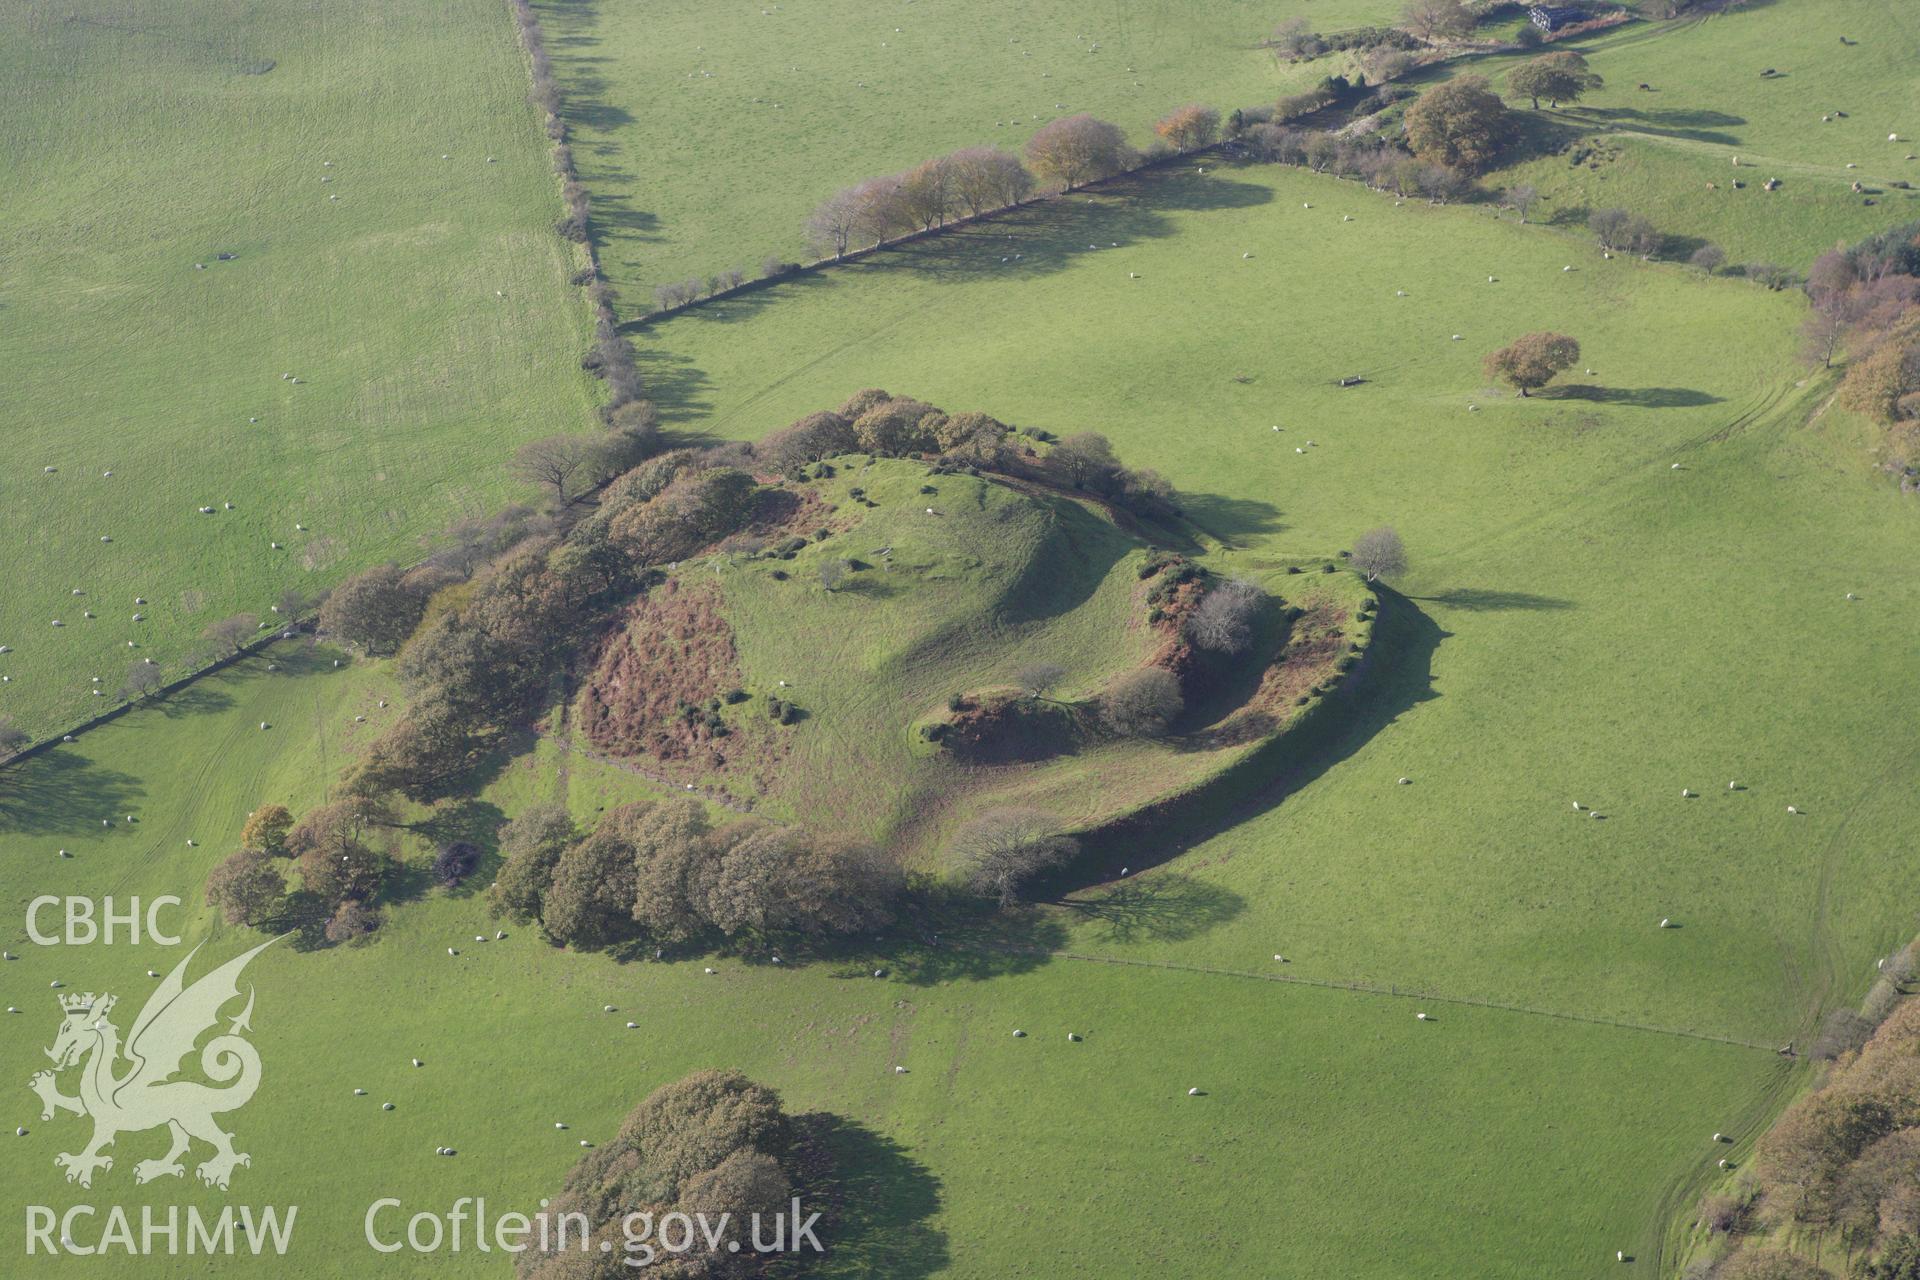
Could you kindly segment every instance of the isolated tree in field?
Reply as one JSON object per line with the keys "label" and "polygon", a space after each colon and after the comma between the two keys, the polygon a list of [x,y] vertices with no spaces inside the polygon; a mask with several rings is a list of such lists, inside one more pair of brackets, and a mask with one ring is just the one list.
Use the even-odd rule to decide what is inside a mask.
{"label": "isolated tree in field", "polygon": [[319,627],[324,633],[373,654],[391,653],[407,640],[419,621],[426,603],[422,595],[405,584],[403,570],[391,563],[366,570],[342,582],[330,595],[320,614]]}
{"label": "isolated tree in field", "polygon": [[811,249],[822,256],[830,255],[836,259],[843,257],[848,250],[861,223],[863,203],[859,188],[847,187],[836,192],[821,203],[808,218],[805,229],[806,240]]}
{"label": "isolated tree in field", "polygon": [[1023,668],[1015,675],[1015,684],[1023,696],[1033,699],[1040,699],[1054,689],[1066,674],[1066,668],[1056,663],[1036,663]]}
{"label": "isolated tree in field", "polygon": [[230,855],[209,873],[206,892],[206,902],[220,911],[224,920],[231,925],[258,926],[270,918],[282,905],[286,891],[285,881],[272,856],[260,850],[242,849]]}
{"label": "isolated tree in field", "polygon": [[9,760],[32,741],[30,735],[19,727],[11,715],[0,714],[0,761]]}
{"label": "isolated tree in field", "polygon": [[834,592],[846,583],[850,573],[848,564],[844,559],[830,558],[821,562],[819,569],[819,577],[822,587],[829,592]]}
{"label": "isolated tree in field", "polygon": [[1507,86],[1513,95],[1530,98],[1533,110],[1538,110],[1543,97],[1556,107],[1562,102],[1575,102],[1586,93],[1604,87],[1603,78],[1590,70],[1584,58],[1577,52],[1567,50],[1550,53],[1521,64],[1510,73]]}
{"label": "isolated tree in field", "polygon": [[1033,176],[1017,156],[1005,150],[988,146],[976,146],[953,152],[947,158],[950,188],[954,198],[969,216],[1015,204],[1026,198],[1033,189]]}
{"label": "isolated tree in field", "polygon": [[1748,263],[1743,269],[1745,275],[1765,287],[1770,291],[1779,291],[1785,288],[1792,282],[1793,274],[1789,269],[1773,263]]}
{"label": "isolated tree in field", "polygon": [[1688,262],[1708,275],[1712,275],[1724,265],[1726,258],[1725,252],[1718,244],[1708,243],[1693,251]]}
{"label": "isolated tree in field", "polygon": [[1199,104],[1190,104],[1177,109],[1156,123],[1154,132],[1177,151],[1186,152],[1211,145],[1217,140],[1220,126],[1220,113],[1213,108]]}
{"label": "isolated tree in field", "polygon": [[1406,113],[1406,133],[1409,146],[1420,158],[1475,172],[1492,164],[1516,134],[1508,109],[1481,76],[1464,75],[1424,92]]}
{"label": "isolated tree in field", "polygon": [[136,661],[130,665],[120,691],[122,696],[130,701],[143,700],[156,694],[165,683],[165,679],[159,667],[142,661]]}
{"label": "isolated tree in field", "polygon": [[1124,674],[1114,681],[1100,698],[1101,717],[1111,731],[1125,737],[1150,737],[1162,735],[1185,707],[1179,681],[1171,672],[1159,667],[1145,667]]}
{"label": "isolated tree in field", "polygon": [[284,805],[268,804],[259,807],[250,815],[241,833],[241,848],[255,850],[274,855],[284,855],[287,851],[287,838],[294,824],[293,816]]}
{"label": "isolated tree in field", "polygon": [[517,478],[543,487],[548,490],[555,508],[564,508],[577,498],[577,488],[596,461],[598,442],[587,437],[561,434],[527,442],[517,449],[508,469]]}
{"label": "isolated tree in field", "polygon": [[1576,364],[1580,358],[1580,347],[1576,340],[1568,336],[1550,332],[1535,332],[1523,336],[1508,346],[1488,354],[1483,361],[1487,375],[1514,386],[1524,398],[1533,390],[1546,386],[1555,376]]}
{"label": "isolated tree in field", "polygon": [[1430,44],[1444,40],[1464,37],[1474,29],[1475,21],[1472,14],[1460,0],[1412,0],[1403,11],[1401,25],[1408,33]]}
{"label": "isolated tree in field", "polygon": [[205,630],[204,636],[226,654],[237,654],[258,629],[258,619],[256,615],[240,613],[216,621]]}
{"label": "isolated tree in field", "polygon": [[1188,617],[1186,624],[1186,635],[1199,648],[1226,654],[1242,653],[1251,641],[1253,623],[1264,595],[1256,585],[1243,579],[1232,579],[1217,585],[1204,596]]}
{"label": "isolated tree in field", "polygon": [[1502,195],[1503,205],[1516,211],[1522,224],[1526,221],[1528,212],[1538,198],[1537,188],[1531,184],[1521,184],[1507,188]]}
{"label": "isolated tree in field", "polygon": [[1132,161],[1132,153],[1121,128],[1083,113],[1054,120],[1041,127],[1029,140],[1025,148],[1028,164],[1037,176],[1069,191],[1084,183],[1123,172]]}
{"label": "isolated tree in field", "polygon": [[1384,577],[1401,575],[1407,568],[1407,559],[1401,538],[1392,526],[1381,526],[1361,534],[1356,540],[1351,552],[1351,563],[1363,572],[1368,582]]}
{"label": "isolated tree in field", "polygon": [[951,848],[955,861],[963,868],[968,887],[977,893],[994,898],[1004,907],[1017,901],[1020,887],[1039,873],[1068,861],[1079,849],[1076,840],[1060,833],[1058,820],[1043,811],[1023,808],[1008,808],[988,812],[964,825],[955,835]]}

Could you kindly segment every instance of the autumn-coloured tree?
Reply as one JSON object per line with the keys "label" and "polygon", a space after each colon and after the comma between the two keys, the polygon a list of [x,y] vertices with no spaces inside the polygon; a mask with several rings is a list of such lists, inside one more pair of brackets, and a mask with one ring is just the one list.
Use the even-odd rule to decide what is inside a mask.
{"label": "autumn-coloured tree", "polygon": [[1523,336],[1508,346],[1488,354],[1483,361],[1486,375],[1513,385],[1524,398],[1533,390],[1546,386],[1553,378],[1580,361],[1579,342],[1568,336],[1550,332],[1535,332]]}
{"label": "autumn-coloured tree", "polygon": [[253,811],[241,832],[241,847],[278,855],[287,853],[287,838],[294,824],[293,816],[285,806],[277,804],[265,804]]}
{"label": "autumn-coloured tree", "polygon": [[1156,123],[1154,132],[1177,151],[1186,152],[1211,145],[1217,139],[1220,126],[1220,113],[1213,108],[1199,104],[1190,104],[1178,108]]}
{"label": "autumn-coloured tree", "polygon": [[402,569],[391,563],[365,570],[341,583],[329,596],[320,613],[319,626],[323,633],[373,654],[391,653],[404,643],[419,621],[426,603],[423,595],[408,584]]}
{"label": "autumn-coloured tree", "polygon": [[1142,667],[1121,676],[1110,685],[1100,699],[1100,710],[1103,721],[1111,731],[1125,737],[1155,737],[1164,733],[1185,707],[1178,678],[1161,667]]}
{"label": "autumn-coloured tree", "polygon": [[899,199],[907,217],[920,229],[930,229],[944,224],[952,213],[955,201],[952,163],[947,157],[941,156],[924,162],[903,174],[899,180]]}
{"label": "autumn-coloured tree", "polygon": [[950,189],[953,197],[970,216],[1019,203],[1032,192],[1033,176],[1018,157],[1007,151],[989,146],[978,146],[958,150],[947,157]]}
{"label": "autumn-coloured tree", "polygon": [[1069,191],[1082,184],[1122,172],[1132,163],[1133,155],[1122,130],[1117,126],[1083,113],[1056,119],[1041,127],[1026,143],[1026,157],[1033,171],[1041,178]]}
{"label": "autumn-coloured tree", "polygon": [[1406,134],[1409,146],[1419,157],[1474,172],[1491,165],[1516,134],[1507,109],[1482,76],[1464,75],[1424,92],[1406,113]]}
{"label": "autumn-coloured tree", "polygon": [[1508,90],[1516,96],[1529,98],[1533,109],[1538,110],[1543,97],[1557,107],[1561,102],[1575,102],[1587,92],[1603,87],[1603,78],[1590,70],[1586,61],[1577,51],[1566,50],[1550,53],[1521,64],[1508,75]]}
{"label": "autumn-coloured tree", "polygon": [[209,873],[206,891],[206,902],[220,911],[224,920],[231,925],[257,926],[263,924],[280,908],[286,892],[284,878],[271,856],[259,850],[242,849],[228,856]]}

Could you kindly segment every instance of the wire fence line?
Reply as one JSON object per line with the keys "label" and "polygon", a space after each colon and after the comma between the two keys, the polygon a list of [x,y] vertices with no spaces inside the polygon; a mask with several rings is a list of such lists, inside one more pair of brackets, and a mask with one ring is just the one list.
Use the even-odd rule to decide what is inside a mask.
{"label": "wire fence line", "polygon": [[1241,970],[1171,961],[1100,955],[1081,952],[1006,945],[989,949],[1092,963],[1214,975],[1436,1003],[1477,1007],[1709,1042],[1779,1054],[1789,1052],[1781,1047],[1728,1035],[1545,1008],[1471,996],[1449,995],[1416,988],[1357,980],[1347,980]]}

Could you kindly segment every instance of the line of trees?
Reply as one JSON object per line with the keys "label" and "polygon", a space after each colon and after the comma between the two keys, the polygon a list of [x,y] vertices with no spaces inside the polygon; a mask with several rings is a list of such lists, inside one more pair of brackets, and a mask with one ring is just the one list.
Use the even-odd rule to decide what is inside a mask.
{"label": "line of trees", "polygon": [[543,127],[552,144],[552,165],[561,182],[565,212],[555,226],[558,234],[581,246],[589,264],[573,282],[585,286],[596,323],[593,344],[581,366],[606,381],[610,397],[602,412],[610,413],[628,401],[641,399],[643,389],[632,344],[620,333],[616,310],[617,296],[605,277],[591,235],[591,196],[579,177],[570,142],[569,129],[562,114],[563,100],[544,40],[544,33],[529,0],[510,0],[518,37],[528,57],[531,81],[530,100],[543,112]]}
{"label": "line of trees", "polygon": [[889,924],[907,882],[894,858],[872,844],[824,838],[803,828],[744,819],[715,827],[700,802],[683,798],[623,805],[607,812],[588,833],[577,832],[565,810],[552,806],[531,808],[501,829],[501,845],[506,861],[490,893],[496,914],[539,927],[555,943],[587,951],[633,943],[662,948],[727,940],[763,945],[784,941],[816,941],[880,929]]}

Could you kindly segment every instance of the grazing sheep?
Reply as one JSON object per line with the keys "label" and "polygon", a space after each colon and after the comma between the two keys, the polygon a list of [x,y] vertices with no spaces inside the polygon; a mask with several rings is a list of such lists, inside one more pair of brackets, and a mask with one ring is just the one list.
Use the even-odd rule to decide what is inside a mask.
{"label": "grazing sheep", "polygon": [[1410,785],[1412,780],[1408,777],[1403,777],[1398,778],[1398,785]]}
{"label": "grazing sheep", "polygon": [[893,1071],[897,1074],[905,1074],[909,1071],[904,1065],[896,1065]]}
{"label": "grazing sheep", "polygon": [[1787,805],[1787,812],[1791,815],[1795,815],[1799,812],[1796,806],[1792,805]]}
{"label": "grazing sheep", "polygon": [[1187,1089],[1187,1096],[1194,1097],[1203,1096],[1201,1090],[1196,1087]]}
{"label": "grazing sheep", "polygon": [[1731,791],[1739,789],[1738,785],[1737,781],[1729,781],[1727,789]]}
{"label": "grazing sheep", "polygon": [[424,1063],[416,1057],[410,1060],[413,1067],[418,1068],[423,1067]]}
{"label": "grazing sheep", "polygon": [[1067,1035],[1068,1042],[1080,1042],[1082,1038],[1078,1033],[1069,1032]]}
{"label": "grazing sheep", "polygon": [[363,1088],[355,1088],[353,1091],[353,1096],[366,1096],[367,1091]]}
{"label": "grazing sheep", "polygon": [[1694,795],[1689,788],[1683,788],[1681,794],[1683,798],[1693,798]]}
{"label": "grazing sheep", "polygon": [[1417,1020],[1424,1021],[1429,1020],[1429,1015],[1423,1011],[1416,1014]]}
{"label": "grazing sheep", "polygon": [[1662,918],[1659,923],[1659,928],[1666,929],[1673,927],[1670,918]]}
{"label": "grazing sheep", "polygon": [[1730,1168],[1731,1164],[1729,1160],[1725,1158],[1720,1158],[1718,1161],[1718,1167],[1724,1170]]}
{"label": "grazing sheep", "polygon": [[390,1102],[382,1103],[382,1110],[390,1112],[395,1109],[394,1104]]}
{"label": "grazing sheep", "polygon": [[1011,1035],[1015,1038],[1024,1038],[1026,1034],[1022,1029],[1014,1029]]}

